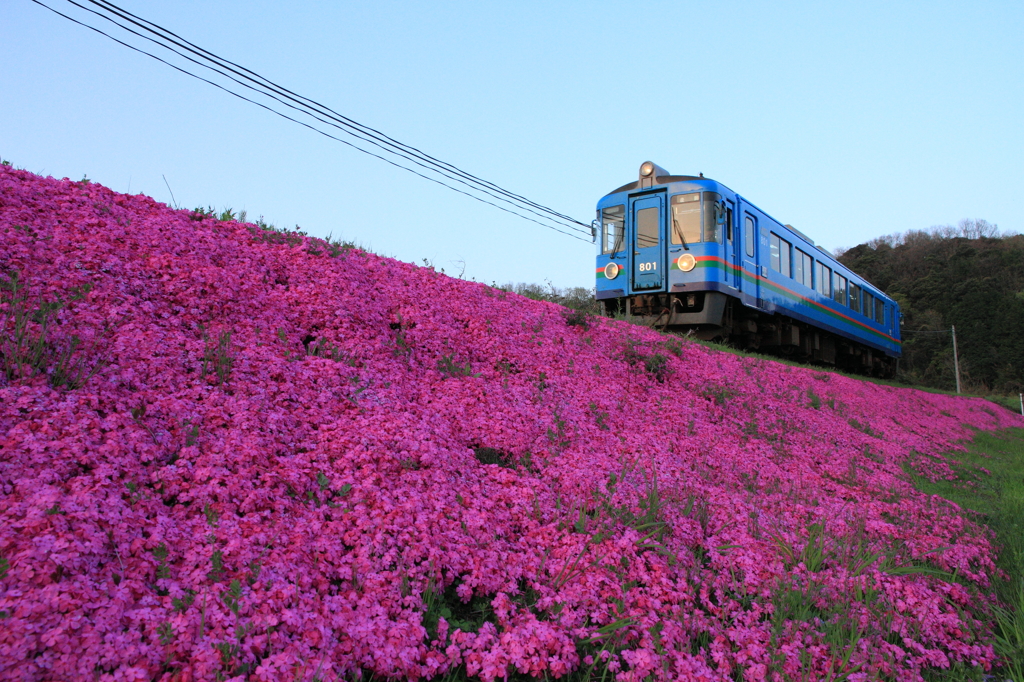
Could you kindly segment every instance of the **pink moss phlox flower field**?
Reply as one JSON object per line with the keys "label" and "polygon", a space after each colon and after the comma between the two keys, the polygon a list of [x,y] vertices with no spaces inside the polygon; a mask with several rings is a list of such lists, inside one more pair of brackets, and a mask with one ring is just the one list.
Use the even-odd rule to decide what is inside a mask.
{"label": "pink moss phlox flower field", "polygon": [[618,321],[569,319],[563,309],[355,249],[181,210],[87,182],[56,180],[2,166],[0,173],[0,318],[8,366],[22,336],[40,341],[34,364],[18,364],[0,384],[0,680],[326,679],[375,674],[380,678],[424,679],[463,669],[485,681],[520,675],[559,677],[597,671],[628,680],[761,680],[786,676],[919,679],[922,667],[991,664],[990,626],[972,616],[994,570],[994,548],[983,529],[953,504],[914,491],[907,468],[933,478],[955,476],[943,453],[977,430],[1023,425],[1019,417],[983,401],[895,388],[728,354]]}

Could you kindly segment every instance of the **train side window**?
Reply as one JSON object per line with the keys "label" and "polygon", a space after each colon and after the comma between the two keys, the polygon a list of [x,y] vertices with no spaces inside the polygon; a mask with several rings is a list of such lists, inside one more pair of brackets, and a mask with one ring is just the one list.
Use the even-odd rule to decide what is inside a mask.
{"label": "train side window", "polygon": [[792,275],[790,263],[790,254],[791,244],[774,233],[770,233],[769,241],[770,247],[770,260],[772,269],[773,269],[788,277]]}
{"label": "train side window", "polygon": [[602,209],[602,253],[607,254],[614,253],[623,249],[624,242],[624,222],[625,208],[624,204]]}
{"label": "train side window", "polygon": [[835,275],[835,284],[833,293],[833,297],[836,302],[842,305],[847,305],[846,293],[847,285],[847,279],[837,273]]}
{"label": "train side window", "polygon": [[726,208],[726,237],[729,242],[733,241],[733,208]]}
{"label": "train side window", "polygon": [[825,297],[831,297],[831,288],[832,272],[830,268],[821,263],[817,263],[817,291]]}
{"label": "train side window", "polygon": [[881,324],[885,324],[885,305],[884,301],[880,299],[876,299],[875,306],[875,321]]}
{"label": "train side window", "polygon": [[722,231],[720,228],[724,214],[722,213],[721,196],[713,192],[703,192],[703,221],[704,225],[703,236],[705,242],[717,243],[721,243],[722,237]]}
{"label": "train side window", "polygon": [[810,256],[799,249],[795,249],[795,256],[793,264],[793,276],[796,281],[809,288],[813,288],[812,284],[813,270],[813,260]]}
{"label": "train side window", "polygon": [[875,300],[874,295],[865,290],[863,294],[864,299],[863,304],[863,312],[869,319],[873,319],[874,315]]}
{"label": "train side window", "polygon": [[671,198],[671,217],[672,223],[670,231],[672,244],[693,244],[701,241],[701,205],[699,192],[688,194],[676,195]]}
{"label": "train side window", "polygon": [[850,297],[849,302],[849,307],[856,312],[861,312],[861,287],[851,282],[849,286]]}
{"label": "train side window", "polygon": [[748,215],[745,218],[745,252],[748,257],[754,257],[754,248],[756,236],[756,226],[753,218]]}

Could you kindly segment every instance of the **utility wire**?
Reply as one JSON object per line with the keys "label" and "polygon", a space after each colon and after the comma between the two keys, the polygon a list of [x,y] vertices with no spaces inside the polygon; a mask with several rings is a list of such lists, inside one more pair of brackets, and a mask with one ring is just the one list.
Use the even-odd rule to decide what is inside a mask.
{"label": "utility wire", "polygon": [[[216,68],[211,67],[196,60],[170,47],[147,36],[143,36],[129,27],[125,26],[110,18],[95,11],[85,7],[73,0],[67,0],[81,9],[88,11],[112,23],[121,28],[158,45],[165,48],[194,63],[208,69],[221,76],[228,78],[241,85],[262,95],[268,96],[289,107],[299,112],[310,116],[321,123],[325,123],[334,127],[341,129],[339,126],[330,121],[326,121],[321,117],[311,113],[305,109],[303,109],[284,101],[280,97],[276,97],[275,95],[253,87],[247,83],[241,82],[236,78],[224,73]],[[401,149],[397,152],[393,149],[389,149],[373,140],[374,139],[368,139],[358,134],[353,134],[352,130],[341,130],[349,135],[351,135],[362,141],[371,143],[386,152],[400,156],[404,160],[410,161],[432,172],[438,173],[447,178],[467,186],[472,190],[477,191],[482,191],[486,194],[489,194],[491,197],[512,205],[514,207],[521,210],[525,210],[539,217],[544,220],[551,220],[551,216],[542,214],[529,208],[529,205],[526,206],[518,205],[526,202],[520,201],[518,204],[496,195],[486,189],[481,190],[481,188],[474,186],[469,183],[462,180],[447,173],[443,169],[439,171],[436,163],[432,163],[433,167],[421,163],[416,159],[404,154]],[[565,225],[560,224],[560,227],[567,227],[583,234],[587,234],[588,230],[582,230],[576,227],[573,224]],[[267,86],[251,78],[249,78],[243,74],[238,74],[241,76],[261,87],[266,88]],[[544,210],[552,215],[556,216],[556,219],[560,219],[561,214],[560,214],[544,207],[540,207]],[[187,50],[198,56],[204,56],[197,52],[186,47]],[[146,28],[137,22],[127,19],[132,23],[141,28]],[[299,104],[303,104],[291,96],[287,96],[287,98]],[[567,219],[578,225],[582,225],[583,224],[571,219]],[[97,6],[102,6],[93,0],[88,1]],[[180,68],[179,70],[190,75],[195,75]],[[399,164],[394,164],[407,170],[411,170],[406,167]],[[506,192],[507,196],[516,197],[519,195],[515,195]],[[529,202],[529,204],[539,206],[539,205],[534,202]],[[445,186],[451,188],[450,186],[445,183],[439,183]],[[334,116],[329,117],[337,120],[341,120]],[[160,35],[153,31],[149,31],[155,35]],[[174,42],[174,44],[181,46],[181,43]],[[233,69],[229,69],[237,74],[239,73]],[[116,15],[120,18],[124,18],[123,15]],[[128,13],[124,13],[130,16],[135,16]],[[143,51],[146,54],[152,57],[152,55]],[[517,216],[522,214],[514,212]],[[166,64],[165,60],[159,60]],[[295,120],[289,117],[285,117],[291,120]],[[365,131],[359,130],[359,134]],[[107,37],[111,37],[109,35],[104,33]],[[350,128],[353,126],[345,124]],[[253,74],[260,78],[258,74]],[[168,34],[170,32],[164,29]],[[230,94],[238,94],[233,92]],[[247,98],[243,98],[250,102]],[[365,151],[357,147],[355,148]],[[475,176],[467,176],[471,178]],[[328,136],[334,139],[333,136]],[[491,205],[490,202],[485,202]],[[146,21],[141,19],[140,19],[140,21]],[[396,145],[389,145],[393,147]],[[112,5],[112,3],[106,3]],[[219,63],[217,66],[221,66]],[[379,136],[377,139],[381,139]],[[381,158],[378,155],[377,158]],[[423,177],[420,173],[420,177]],[[475,183],[479,185],[479,182]]]}
{"label": "utility wire", "polygon": [[[428,180],[471,198],[555,231],[585,242],[591,241],[559,228],[563,227],[590,235],[590,227],[586,225],[548,208],[502,189],[496,185],[479,179],[448,164],[438,161],[414,148],[392,140],[378,131],[361,125],[343,117],[321,105],[316,105],[331,113],[323,117],[316,115],[323,113],[314,109],[314,114],[306,109],[313,109],[303,104],[289,94],[283,95],[288,99],[296,102],[304,108],[289,103],[274,94],[264,91],[273,88],[279,88],[257,74],[253,75],[271,85],[265,85],[243,74],[238,75],[265,89],[258,89],[239,80],[215,68],[200,62],[168,46],[119,23],[113,19],[81,5],[73,0],[67,0],[72,4],[95,15],[105,19],[123,29],[167,49],[196,64],[212,71],[258,93],[272,98],[282,104],[307,115],[323,123],[340,129],[345,133],[363,142],[367,142],[376,146],[385,152],[400,157],[432,172],[439,174],[448,179],[468,186],[471,190],[485,193],[496,199],[512,205],[514,208],[527,211],[545,220],[554,220],[571,221],[574,225],[565,225],[561,224],[557,227],[539,221],[535,219],[465,191],[422,173],[326,132],[286,114],[227,88],[222,85],[205,78],[167,61],[158,56],[123,41],[107,33],[100,29],[78,20],[51,7],[38,0],[31,1],[74,23],[89,29],[135,51],[148,56],[187,75],[214,86],[238,98],[261,107],[283,118],[296,123],[359,151]],[[427,165],[408,153],[404,153],[406,149],[415,151],[419,158],[428,160]],[[493,187],[506,196],[497,196],[487,188]],[[324,120],[324,117],[342,121],[344,128],[340,125],[329,120]],[[461,177],[453,177],[451,173],[445,172],[449,168],[454,169],[453,173],[459,173]],[[544,215],[532,209],[534,205],[550,215]],[[117,15],[121,18],[143,28],[136,22]],[[588,230],[583,230],[574,226],[583,224]],[[291,93],[282,88],[273,92]],[[87,0],[93,4],[102,7],[99,3],[92,0]],[[368,133],[359,128],[365,128],[374,134]],[[194,50],[184,48],[195,54],[199,54]],[[352,128],[363,135],[353,133]],[[159,35],[154,31],[146,29],[155,35]],[[517,203],[505,197],[512,197]],[[115,7],[112,3],[103,3]],[[243,67],[237,67],[252,73]],[[388,149],[388,145],[397,149]],[[469,178],[470,182],[461,178]],[[228,69],[237,74],[234,69]],[[172,35],[171,32],[161,29]],[[174,44],[181,46],[179,42]],[[235,66],[232,62],[226,62]],[[371,137],[376,139],[367,139]]]}
{"label": "utility wire", "polygon": [[444,167],[476,184],[489,187],[505,195],[586,228],[588,233],[590,226],[519,195],[511,192],[429,155],[416,148],[400,142],[371,127],[361,124],[313,100],[297,94],[232,61],[220,57],[190,42],[165,28],[129,12],[106,0],[86,0],[92,4],[102,8],[131,23],[196,55],[263,87],[270,89],[298,103],[308,103],[308,108],[321,110],[347,127],[354,128],[389,146],[401,149],[437,167]]}
{"label": "utility wire", "polygon": [[[66,1],[109,22],[126,31],[166,49],[197,65],[207,69],[246,88],[275,100],[289,108],[306,115],[320,122],[338,129],[345,133],[379,148],[386,152],[407,160],[425,169],[439,174],[451,180],[464,185],[475,191],[480,191],[498,200],[547,220],[562,221],[557,224],[581,233],[590,235],[589,225],[587,231],[574,226],[583,224],[575,220],[519,196],[498,188],[498,191],[506,196],[501,196],[480,185],[484,183],[489,186],[495,186],[456,169],[454,172],[463,175],[458,177],[439,165],[451,166],[442,162],[429,161],[425,163],[418,159],[433,159],[417,151],[419,158],[415,158],[406,153],[404,149],[395,150],[396,145],[406,146],[397,142],[393,144],[386,141],[392,139],[382,135],[374,135],[354,126],[361,126],[354,122],[346,123],[349,119],[328,114],[322,114],[318,110],[309,111],[312,107],[303,104],[297,99],[286,94],[282,97],[277,95],[289,92],[277,86],[269,87],[229,67],[224,67],[229,71],[238,75],[242,78],[256,84],[257,88],[220,70],[221,65],[216,62],[214,66],[201,62],[149,36],[143,35],[105,15],[83,6],[74,0]],[[173,40],[169,40],[174,44],[208,61],[212,60]],[[115,13],[119,17],[155,35],[160,35],[155,32],[132,20]],[[530,206],[537,206],[543,213],[533,210]],[[94,0],[86,0],[94,5],[101,6]],[[290,100],[297,103],[292,105],[284,99]],[[474,178],[468,181],[461,178]],[[258,74],[254,74],[258,78],[263,79]],[[214,59],[221,59],[214,55]]]}

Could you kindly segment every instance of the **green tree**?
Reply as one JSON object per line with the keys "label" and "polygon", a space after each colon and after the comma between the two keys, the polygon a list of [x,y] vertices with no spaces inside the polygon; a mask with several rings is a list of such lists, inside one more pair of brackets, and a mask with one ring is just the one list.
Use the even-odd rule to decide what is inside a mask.
{"label": "green tree", "polygon": [[880,237],[840,253],[838,260],[899,301],[904,315],[904,354],[901,364],[901,376],[908,381],[943,388],[955,386],[951,339],[945,331],[956,325],[962,378],[969,389],[1009,393],[1024,390],[1024,235],[999,235],[998,227],[983,220],[963,220],[956,226],[943,226]]}

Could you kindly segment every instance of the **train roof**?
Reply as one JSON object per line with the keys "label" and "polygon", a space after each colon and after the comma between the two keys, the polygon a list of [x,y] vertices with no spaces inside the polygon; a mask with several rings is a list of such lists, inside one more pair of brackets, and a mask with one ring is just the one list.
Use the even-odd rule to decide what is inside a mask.
{"label": "train roof", "polygon": [[[703,176],[675,175],[669,175],[665,176],[659,176],[654,179],[654,184],[659,185],[685,181],[690,181],[709,180]],[[622,186],[608,193],[608,195],[614,194],[635,189],[640,186],[640,181],[638,180]]]}
{"label": "train roof", "polygon": [[[734,191],[722,184],[708,177],[684,175],[663,175],[653,179],[654,187],[666,187],[670,192],[707,191],[736,195]],[[613,197],[620,194],[631,192],[635,190],[646,191],[648,186],[641,186],[641,181],[636,181],[617,188],[601,197],[598,203],[598,207],[604,205]]]}

